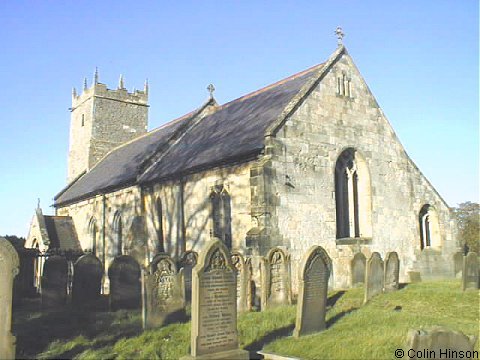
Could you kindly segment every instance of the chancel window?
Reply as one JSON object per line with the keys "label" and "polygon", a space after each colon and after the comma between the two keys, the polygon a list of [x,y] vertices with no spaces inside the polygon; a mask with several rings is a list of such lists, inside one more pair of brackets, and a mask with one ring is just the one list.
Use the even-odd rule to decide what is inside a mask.
{"label": "chancel window", "polygon": [[337,238],[362,237],[371,237],[371,199],[370,178],[368,169],[366,163],[354,148],[349,148],[342,152],[337,161],[335,169],[335,190],[336,212],[336,223],[337,227],[336,234]]}
{"label": "chancel window", "polygon": [[352,98],[351,85],[351,78],[344,73],[340,73],[342,74],[337,75],[337,95],[350,98],[351,96]]}
{"label": "chancel window", "polygon": [[212,227],[211,234],[214,237],[221,239],[230,250],[232,246],[231,225],[231,200],[230,196],[224,187],[221,185],[213,188],[210,196],[211,206]]}
{"label": "chancel window", "polygon": [[89,245],[88,246],[88,250],[92,252],[92,253],[96,255],[97,251],[98,229],[97,225],[96,220],[93,216],[89,222],[88,229],[88,233],[90,241]]}

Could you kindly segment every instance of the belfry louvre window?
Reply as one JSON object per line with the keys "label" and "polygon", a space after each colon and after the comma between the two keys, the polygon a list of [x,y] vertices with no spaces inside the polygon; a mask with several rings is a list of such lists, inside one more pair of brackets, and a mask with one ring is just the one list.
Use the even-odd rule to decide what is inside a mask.
{"label": "belfry louvre window", "polygon": [[223,186],[215,186],[212,190],[210,197],[211,205],[211,213],[212,223],[211,236],[216,237],[223,241],[227,248],[231,249],[232,245],[231,226],[231,200],[230,196],[226,190]]}
{"label": "belfry louvre window", "polygon": [[366,162],[360,154],[353,148],[348,148],[341,153],[337,160],[335,170],[335,191],[336,213],[336,238],[362,237],[371,237],[372,233],[371,218],[371,199],[370,176]]}

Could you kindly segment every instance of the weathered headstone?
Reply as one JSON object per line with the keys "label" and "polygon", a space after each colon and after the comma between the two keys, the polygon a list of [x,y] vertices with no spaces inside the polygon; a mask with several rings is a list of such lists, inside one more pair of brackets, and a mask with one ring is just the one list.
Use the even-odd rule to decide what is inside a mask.
{"label": "weathered headstone", "polygon": [[20,263],[17,252],[11,243],[5,239],[0,237],[0,359],[15,359],[15,338],[11,333],[12,307],[12,300],[14,279],[18,272]]}
{"label": "weathered headstone", "polygon": [[330,274],[331,260],[325,250],[319,246],[313,246],[307,252],[302,260],[300,267],[299,280],[299,292],[297,306],[297,310],[296,325],[294,331],[294,336],[298,337],[302,335],[323,330],[326,326],[325,320],[327,300],[328,282]]}
{"label": "weathered headstone", "polygon": [[168,254],[161,253],[156,255],[152,261],[149,267],[148,273],[144,275],[144,292],[145,300],[144,323],[146,328],[151,328],[161,326],[166,323],[182,320],[185,318],[185,294],[183,280],[183,270],[178,272],[175,264]]}
{"label": "weathered headstone", "polygon": [[194,251],[186,251],[181,258],[179,264],[180,267],[183,268],[184,283],[186,300],[187,302],[191,302],[192,284],[192,271],[193,267],[197,264],[198,254]]}
{"label": "weathered headstone", "polygon": [[387,292],[398,290],[399,286],[399,277],[400,263],[398,255],[396,252],[388,252],[385,258],[384,290]]}
{"label": "weathered headstone", "polygon": [[[245,260],[245,266],[247,282],[246,287],[247,285],[247,293],[246,297],[247,311],[251,311],[255,305],[256,299],[256,287],[255,283],[253,279],[253,269],[252,258],[248,256]],[[260,301],[258,301],[259,307],[260,305]]]}
{"label": "weathered headstone", "polygon": [[354,256],[351,262],[351,273],[352,279],[351,284],[352,282],[352,287],[357,286],[364,283],[365,279],[366,259],[365,255],[363,253],[359,252],[354,255]]}
{"label": "weathered headstone", "polygon": [[470,288],[479,289],[479,260],[477,254],[474,252],[469,252],[464,258],[463,272],[462,278],[463,290]]}
{"label": "weathered headstone", "polygon": [[110,283],[110,308],[113,312],[119,309],[130,309],[139,308],[141,305],[141,270],[139,264],[132,256],[126,255],[122,255],[115,258],[108,269],[108,275]]}
{"label": "weathered headstone", "polygon": [[74,264],[74,269],[72,289],[72,302],[79,307],[88,307],[95,306],[99,299],[100,298],[101,284],[103,273],[103,269],[102,264],[98,258],[91,253],[89,253],[80,257]]}
{"label": "weathered headstone", "polygon": [[459,252],[458,252],[453,255],[454,267],[454,274],[456,278],[461,278],[463,269],[463,260],[464,256],[463,253]]}
{"label": "weathered headstone", "polygon": [[47,309],[58,309],[66,303],[67,291],[68,263],[65,257],[57,255],[54,255],[47,258],[44,264],[43,268],[41,292],[42,308]]}
{"label": "weathered headstone", "polygon": [[467,336],[460,332],[454,331],[441,327],[435,327],[428,330],[411,330],[407,336],[406,357],[413,359],[469,359],[478,358],[478,352],[474,353],[474,347],[477,339],[476,336]]}
{"label": "weathered headstone", "polygon": [[231,260],[233,265],[235,269],[235,273],[237,278],[237,289],[236,293],[237,297],[237,311],[242,312],[247,311],[249,307],[248,304],[248,300],[247,296],[249,284],[248,267],[247,267],[243,256],[238,252],[233,252],[231,255]]}
{"label": "weathered headstone", "polygon": [[249,359],[249,352],[239,349],[237,327],[236,290],[236,280],[235,269],[232,264],[228,250],[220,240],[214,239],[207,244],[205,248],[200,254],[197,265],[193,268],[192,277],[192,315],[191,338],[191,355],[182,359]]}
{"label": "weathered headstone", "polygon": [[265,260],[264,273],[262,287],[262,310],[280,305],[290,304],[291,302],[290,284],[291,284],[290,278],[289,265],[286,254],[282,249],[275,247],[268,252]]}
{"label": "weathered headstone", "polygon": [[384,286],[384,264],[380,254],[378,252],[374,252],[368,260],[366,264],[365,287],[365,294],[364,301],[365,303],[374,296],[383,292]]}

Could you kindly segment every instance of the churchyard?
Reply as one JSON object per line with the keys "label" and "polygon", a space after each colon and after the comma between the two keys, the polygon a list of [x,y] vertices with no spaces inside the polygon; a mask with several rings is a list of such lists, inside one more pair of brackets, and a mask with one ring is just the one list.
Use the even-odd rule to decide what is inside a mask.
{"label": "churchyard", "polygon": [[[8,322],[1,330],[3,344],[8,344],[10,353],[2,356],[10,359],[14,350],[17,358],[64,358],[97,359],[101,358],[226,359],[273,358],[272,354],[304,359],[356,359],[395,358],[396,351],[413,347],[419,349],[435,343],[455,349],[479,351],[478,341],[465,337],[479,334],[479,280],[478,257],[473,252],[463,258],[462,279],[399,284],[399,257],[395,252],[387,253],[384,260],[378,252],[368,257],[355,255],[352,260],[352,288],[343,290],[328,289],[332,266],[328,253],[319,246],[313,246],[305,253],[300,266],[298,295],[290,291],[291,277],[288,251],[280,248],[272,248],[262,260],[262,292],[252,286],[251,259],[238,253],[231,253],[219,240],[210,242],[203,252],[186,254],[178,265],[166,254],[158,254],[147,269],[142,269],[129,256],[121,255],[111,264],[109,272],[110,295],[101,294],[102,277],[97,259],[91,253],[82,256],[75,261],[72,286],[68,285],[67,264],[61,256],[54,255],[45,260],[41,297],[26,299],[14,306],[12,332],[17,341],[10,335]],[[4,257],[14,259],[0,262],[3,267],[18,267],[13,248],[2,243]],[[15,269],[1,272],[11,277],[4,284],[11,284]],[[11,304],[2,307],[8,319]],[[435,333],[422,333],[440,326]],[[364,271],[364,284],[358,274]]]}

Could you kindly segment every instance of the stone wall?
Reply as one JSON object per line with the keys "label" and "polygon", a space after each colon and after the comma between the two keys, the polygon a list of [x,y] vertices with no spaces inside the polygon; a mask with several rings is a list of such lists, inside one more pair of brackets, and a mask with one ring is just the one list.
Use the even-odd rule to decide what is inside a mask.
{"label": "stone wall", "polygon": [[[305,250],[314,245],[322,245],[332,258],[334,263],[333,276],[336,287],[347,287],[350,281],[349,264],[354,252],[361,249],[367,256],[375,250],[384,256],[389,251],[397,251],[402,262],[401,280],[406,281],[406,271],[422,268],[420,245],[419,214],[422,205],[429,204],[435,207],[439,218],[441,245],[436,249],[427,249],[423,252],[433,251],[444,259],[450,258],[456,247],[454,239],[454,225],[451,220],[449,208],[409,158],[363,79],[348,55],[343,56],[330,68],[321,81],[283,125],[274,138],[268,140],[264,163],[268,164],[273,182],[267,196],[273,212],[270,227],[272,245],[284,245],[289,247],[293,258],[292,264],[297,264]],[[340,154],[347,148],[355,148],[365,160],[370,174],[372,236],[367,238],[347,239],[342,243],[336,240],[335,165]],[[348,79],[349,92],[345,94],[339,87],[339,79]],[[448,274],[450,264],[445,261],[441,264],[444,274]]]}

